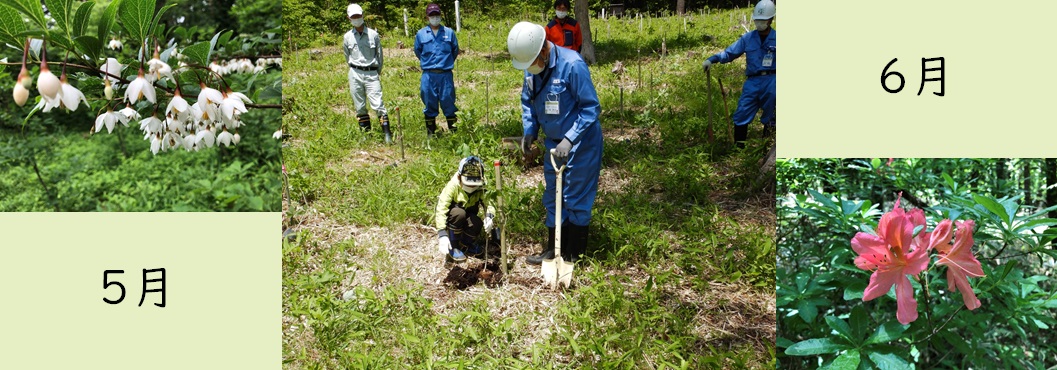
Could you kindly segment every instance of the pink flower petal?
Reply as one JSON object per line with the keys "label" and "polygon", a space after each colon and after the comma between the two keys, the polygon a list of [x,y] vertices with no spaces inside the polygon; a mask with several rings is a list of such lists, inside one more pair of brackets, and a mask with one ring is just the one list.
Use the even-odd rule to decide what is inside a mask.
{"label": "pink flower petal", "polygon": [[851,242],[853,250],[860,255],[855,260],[856,267],[866,270],[875,270],[881,265],[888,265],[892,260],[885,241],[878,237],[867,233],[860,232],[855,235]]}
{"label": "pink flower petal", "polygon": [[871,276],[870,281],[864,292],[863,301],[868,301],[884,295],[891,289],[892,285],[896,284],[899,279],[906,280],[906,278],[900,269],[887,271],[877,270]]}
{"label": "pink flower petal", "polygon": [[948,286],[949,290],[958,290],[962,295],[963,301],[968,309],[973,310],[981,306],[981,303],[976,296],[964,274],[960,273],[958,269],[948,268],[947,272]]}
{"label": "pink flower petal", "polygon": [[917,303],[913,295],[913,289],[910,282],[906,277],[901,275],[902,278],[898,280],[896,284],[897,314],[897,318],[900,323],[904,325],[908,324],[916,320],[918,316],[917,307]]}

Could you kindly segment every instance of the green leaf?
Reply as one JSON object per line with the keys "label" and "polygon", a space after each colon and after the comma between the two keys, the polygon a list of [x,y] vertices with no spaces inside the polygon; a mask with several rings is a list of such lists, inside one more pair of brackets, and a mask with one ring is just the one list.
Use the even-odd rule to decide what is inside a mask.
{"label": "green leaf", "polygon": [[155,35],[157,31],[159,23],[162,17],[166,11],[173,7],[177,5],[177,3],[171,3],[162,7],[154,17],[147,35]]}
{"label": "green leaf", "polygon": [[825,317],[826,323],[840,335],[847,340],[852,344],[857,344],[861,338],[857,338],[852,335],[851,330],[848,324],[843,320],[835,316],[829,315]]}
{"label": "green leaf", "polygon": [[872,168],[876,168],[880,167],[881,163],[881,159],[879,158],[874,158],[871,160],[871,164]]}
{"label": "green leaf", "polygon": [[811,302],[806,300],[803,300],[798,303],[797,308],[801,317],[807,323],[812,323],[817,315],[817,309],[816,305]]}
{"label": "green leaf", "polygon": [[208,62],[210,43],[205,41],[201,41],[185,48],[181,53],[187,60],[193,64],[196,64],[200,66],[207,66]]}
{"label": "green leaf", "polygon": [[786,338],[782,337],[778,337],[776,340],[776,346],[782,348],[787,348],[793,345],[794,343],[790,340]]}
{"label": "green leaf", "polygon": [[39,1],[35,0],[0,0],[0,4],[6,5],[28,16],[32,20],[42,29],[48,29],[44,13]]}
{"label": "green leaf", "polygon": [[814,199],[828,208],[839,211],[841,211],[841,207],[838,207],[829,197],[818,192],[812,189],[807,189]]}
{"label": "green leaf", "polygon": [[892,369],[894,370],[911,369],[910,365],[903,359],[893,354],[887,353],[884,354],[876,352],[869,352],[868,357],[877,365],[878,369],[885,370]]}
{"label": "green leaf", "polygon": [[24,47],[25,38],[18,35],[26,30],[26,27],[22,17],[15,9],[7,6],[0,6],[0,41],[16,46],[21,51]]}
{"label": "green leaf", "polygon": [[1018,233],[1035,228],[1041,226],[1052,226],[1057,225],[1057,219],[1051,218],[1045,218],[1041,219],[1037,219],[1024,223],[1017,227],[1014,231]]}
{"label": "green leaf", "polygon": [[72,24],[71,23],[71,18],[73,11],[73,0],[43,0],[48,9],[52,18],[55,20],[57,28],[64,31],[67,36],[70,34]]}
{"label": "green leaf", "polygon": [[123,0],[119,10],[119,18],[124,28],[128,33],[139,49],[143,42],[146,38],[151,27],[155,8],[155,0]]}
{"label": "green leaf", "polygon": [[835,353],[841,350],[850,348],[846,345],[835,343],[828,338],[822,338],[818,339],[810,339],[796,343],[785,350],[785,354],[795,356],[804,356],[811,355]]}
{"label": "green leaf", "polygon": [[857,369],[861,360],[859,350],[855,349],[851,349],[836,358],[834,361],[824,368],[830,370],[853,370]]}
{"label": "green leaf", "polygon": [[974,195],[973,198],[975,202],[985,207],[989,211],[995,214],[1008,225],[1010,224],[1010,217],[1006,211],[1006,209],[993,198],[979,195]]}
{"label": "green leaf", "polygon": [[72,37],[76,38],[82,36],[87,32],[91,11],[95,5],[95,2],[89,2],[91,1],[80,4],[77,8],[73,22],[73,27],[71,31]]}
{"label": "green leaf", "polygon": [[852,335],[856,338],[863,338],[867,335],[868,326],[870,322],[869,318],[863,305],[858,305],[853,308],[849,319]]}
{"label": "green leaf", "polygon": [[877,328],[875,332],[868,338],[864,344],[868,345],[871,344],[886,343],[899,338],[906,329],[907,328],[895,321],[890,321]]}
{"label": "green leaf", "polygon": [[938,334],[959,352],[963,354],[968,355],[972,353],[970,346],[966,343],[966,339],[960,337],[952,332],[948,330],[943,330]]}
{"label": "green leaf", "polygon": [[122,0],[114,0],[105,9],[98,28],[98,39],[102,42],[107,42],[110,36],[110,32],[116,21],[116,15]]}
{"label": "green leaf", "polygon": [[102,42],[93,36],[83,36],[75,38],[75,41],[82,51],[89,56],[89,60],[96,61],[98,58],[98,53],[102,50],[103,46]]}

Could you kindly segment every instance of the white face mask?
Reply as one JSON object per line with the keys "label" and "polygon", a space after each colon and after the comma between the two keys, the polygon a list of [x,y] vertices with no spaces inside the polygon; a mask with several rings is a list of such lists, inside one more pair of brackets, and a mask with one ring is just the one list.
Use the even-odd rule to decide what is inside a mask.
{"label": "white face mask", "polygon": [[567,18],[568,12],[567,11],[555,11],[557,18],[562,19],[564,19],[566,16]]}
{"label": "white face mask", "polygon": [[463,191],[467,193],[472,193],[476,191],[481,187],[477,186],[471,186],[463,184],[464,185],[461,185]]}
{"label": "white face mask", "polygon": [[768,26],[769,21],[767,20],[754,20],[755,26],[758,31],[764,31],[768,29],[769,25]]}
{"label": "white face mask", "polygon": [[353,27],[357,27],[357,28],[363,25],[364,22],[362,18],[358,18],[356,19],[352,19],[351,22],[353,26]]}
{"label": "white face mask", "polygon": [[531,64],[527,69],[528,72],[532,74],[537,75],[542,72],[544,68],[535,64]]}
{"label": "white face mask", "polygon": [[441,21],[441,17],[437,16],[432,16],[428,18],[428,20],[430,25],[435,27],[440,25]]}

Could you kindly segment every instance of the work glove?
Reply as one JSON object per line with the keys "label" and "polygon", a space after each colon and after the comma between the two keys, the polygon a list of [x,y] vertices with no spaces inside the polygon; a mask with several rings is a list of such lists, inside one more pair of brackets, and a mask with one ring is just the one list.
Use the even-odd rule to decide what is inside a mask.
{"label": "work glove", "polygon": [[526,135],[522,137],[521,145],[522,155],[526,155],[531,152],[532,146],[536,139],[534,136]]}
{"label": "work glove", "polygon": [[703,70],[707,71],[713,63],[710,60],[706,59],[703,63]]}
{"label": "work glove", "polygon": [[483,225],[484,231],[489,234],[492,230],[494,225],[493,219],[495,215],[489,214],[487,214],[485,219],[483,221]]}
{"label": "work glove", "polygon": [[552,153],[557,161],[564,162],[568,159],[572,147],[572,143],[566,138],[561,141],[556,147]]}
{"label": "work glove", "polygon": [[439,236],[438,243],[438,252],[445,255],[449,253],[451,249],[451,243],[447,234],[447,230],[442,230],[438,233],[444,233]]}

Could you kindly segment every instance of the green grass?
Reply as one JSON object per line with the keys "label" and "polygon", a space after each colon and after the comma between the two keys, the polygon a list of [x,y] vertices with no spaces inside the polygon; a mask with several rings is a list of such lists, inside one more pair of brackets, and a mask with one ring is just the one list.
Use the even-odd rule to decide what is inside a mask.
{"label": "green grass", "polygon": [[[559,295],[527,282],[536,271],[517,261],[508,284],[494,290],[476,286],[467,292],[452,291],[436,284],[445,275],[433,253],[432,210],[437,194],[466,153],[514,163],[500,145],[502,137],[520,135],[520,72],[510,67],[504,39],[514,20],[465,20],[459,38],[464,50],[455,71],[460,121],[459,133],[428,140],[422,122],[417,63],[410,49],[399,50],[396,43],[413,44],[402,32],[383,35],[387,58],[383,79],[384,98],[397,134],[404,134],[406,158],[402,159],[399,146],[384,146],[379,132],[360,133],[354,118],[340,45],[293,52],[285,60],[284,95],[293,101],[284,112],[285,131],[292,136],[284,155],[292,189],[284,225],[302,230],[283,246],[284,368],[586,368],[713,368],[774,366],[773,290],[774,282],[774,208],[751,184],[757,172],[755,165],[770,144],[754,139],[745,151],[732,150],[718,84],[710,107],[700,60],[732,42],[741,33],[731,29],[733,11],[695,16],[683,34],[681,17],[650,20],[651,35],[638,37],[638,22],[593,21],[600,61],[590,69],[602,103],[605,140],[602,181],[593,216],[589,258],[577,266],[576,288]],[[503,167],[506,228],[515,258],[536,249],[544,237],[539,168],[524,171],[510,164]],[[739,65],[723,65],[713,71],[729,90],[727,103],[733,111],[744,78]],[[712,112],[717,139],[710,144],[705,133]],[[609,72],[618,58],[628,72],[621,78]],[[669,54],[657,56],[663,38]],[[624,86],[624,111],[620,111],[620,85]],[[753,123],[750,137],[759,136],[759,124]],[[395,108],[401,107],[399,128]],[[641,63],[642,85],[637,75]]]}

